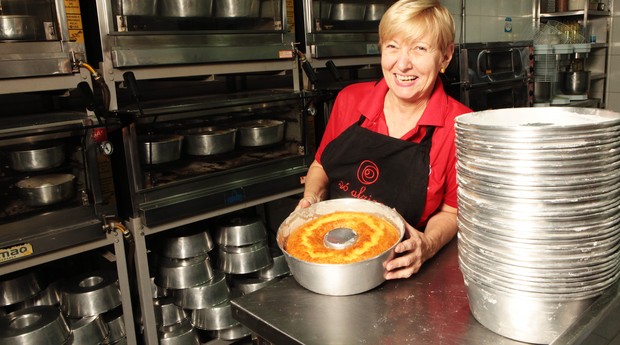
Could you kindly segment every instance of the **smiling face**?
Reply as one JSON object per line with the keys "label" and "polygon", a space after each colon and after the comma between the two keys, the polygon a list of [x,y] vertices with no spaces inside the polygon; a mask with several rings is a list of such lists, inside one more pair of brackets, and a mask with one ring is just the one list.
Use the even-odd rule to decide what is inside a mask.
{"label": "smiling face", "polygon": [[451,57],[451,48],[445,53],[433,44],[429,35],[425,35],[410,41],[397,36],[383,41],[381,47],[381,64],[384,77],[392,93],[401,100],[412,103],[429,99],[440,69],[447,67]]}
{"label": "smiling face", "polygon": [[447,67],[451,59],[454,48],[454,39],[455,29],[452,17],[447,8],[443,7],[438,0],[399,0],[388,9],[383,16],[379,25],[379,41],[381,52],[381,62],[383,74],[390,89],[391,96],[396,96],[397,100],[411,103],[424,102],[429,99],[440,70]]}

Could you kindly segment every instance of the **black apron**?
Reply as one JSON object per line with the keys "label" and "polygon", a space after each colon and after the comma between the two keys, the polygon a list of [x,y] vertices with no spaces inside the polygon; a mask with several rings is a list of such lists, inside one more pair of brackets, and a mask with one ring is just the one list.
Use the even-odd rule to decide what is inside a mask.
{"label": "black apron", "polygon": [[427,132],[420,143],[415,143],[380,134],[360,126],[366,118],[362,115],[357,123],[353,124],[327,145],[322,155],[321,162],[326,172],[330,182],[330,198],[356,198],[376,201],[396,209],[410,225],[415,226],[419,221],[425,206],[430,169],[430,148],[435,127],[428,127]]}

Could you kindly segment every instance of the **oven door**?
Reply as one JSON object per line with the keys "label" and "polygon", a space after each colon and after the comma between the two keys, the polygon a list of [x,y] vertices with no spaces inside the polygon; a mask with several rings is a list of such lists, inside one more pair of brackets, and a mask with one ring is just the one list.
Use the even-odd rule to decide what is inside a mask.
{"label": "oven door", "polygon": [[489,83],[472,87],[464,87],[462,91],[462,102],[473,110],[478,111],[493,109],[507,108],[526,107],[532,106],[533,99],[530,93],[530,88],[526,78],[502,83]]}

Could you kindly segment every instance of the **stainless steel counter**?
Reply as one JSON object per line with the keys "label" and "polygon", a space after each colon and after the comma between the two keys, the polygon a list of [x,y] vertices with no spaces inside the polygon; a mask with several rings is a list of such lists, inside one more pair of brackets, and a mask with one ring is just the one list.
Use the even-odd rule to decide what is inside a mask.
{"label": "stainless steel counter", "polygon": [[[476,321],[470,312],[466,291],[457,260],[457,244],[455,239],[434,258],[427,262],[421,271],[410,279],[388,281],[368,292],[351,296],[325,296],[311,292],[302,287],[290,276],[277,283],[247,295],[231,300],[233,316],[263,339],[274,344],[371,344],[480,345],[506,345],[523,343],[505,338],[490,331]],[[572,343],[584,338],[583,333],[594,327],[591,323],[602,318],[614,303],[619,304],[618,283],[599,299],[605,302],[596,304],[582,315],[574,325],[562,335]]]}

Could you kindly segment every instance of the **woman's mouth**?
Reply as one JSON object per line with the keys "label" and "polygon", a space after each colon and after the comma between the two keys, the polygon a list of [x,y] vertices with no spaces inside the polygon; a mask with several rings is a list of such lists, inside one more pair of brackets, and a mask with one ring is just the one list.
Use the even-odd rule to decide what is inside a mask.
{"label": "woman's mouth", "polygon": [[404,83],[409,83],[414,81],[418,78],[417,76],[407,75],[394,74],[395,78],[396,76],[397,81]]}

